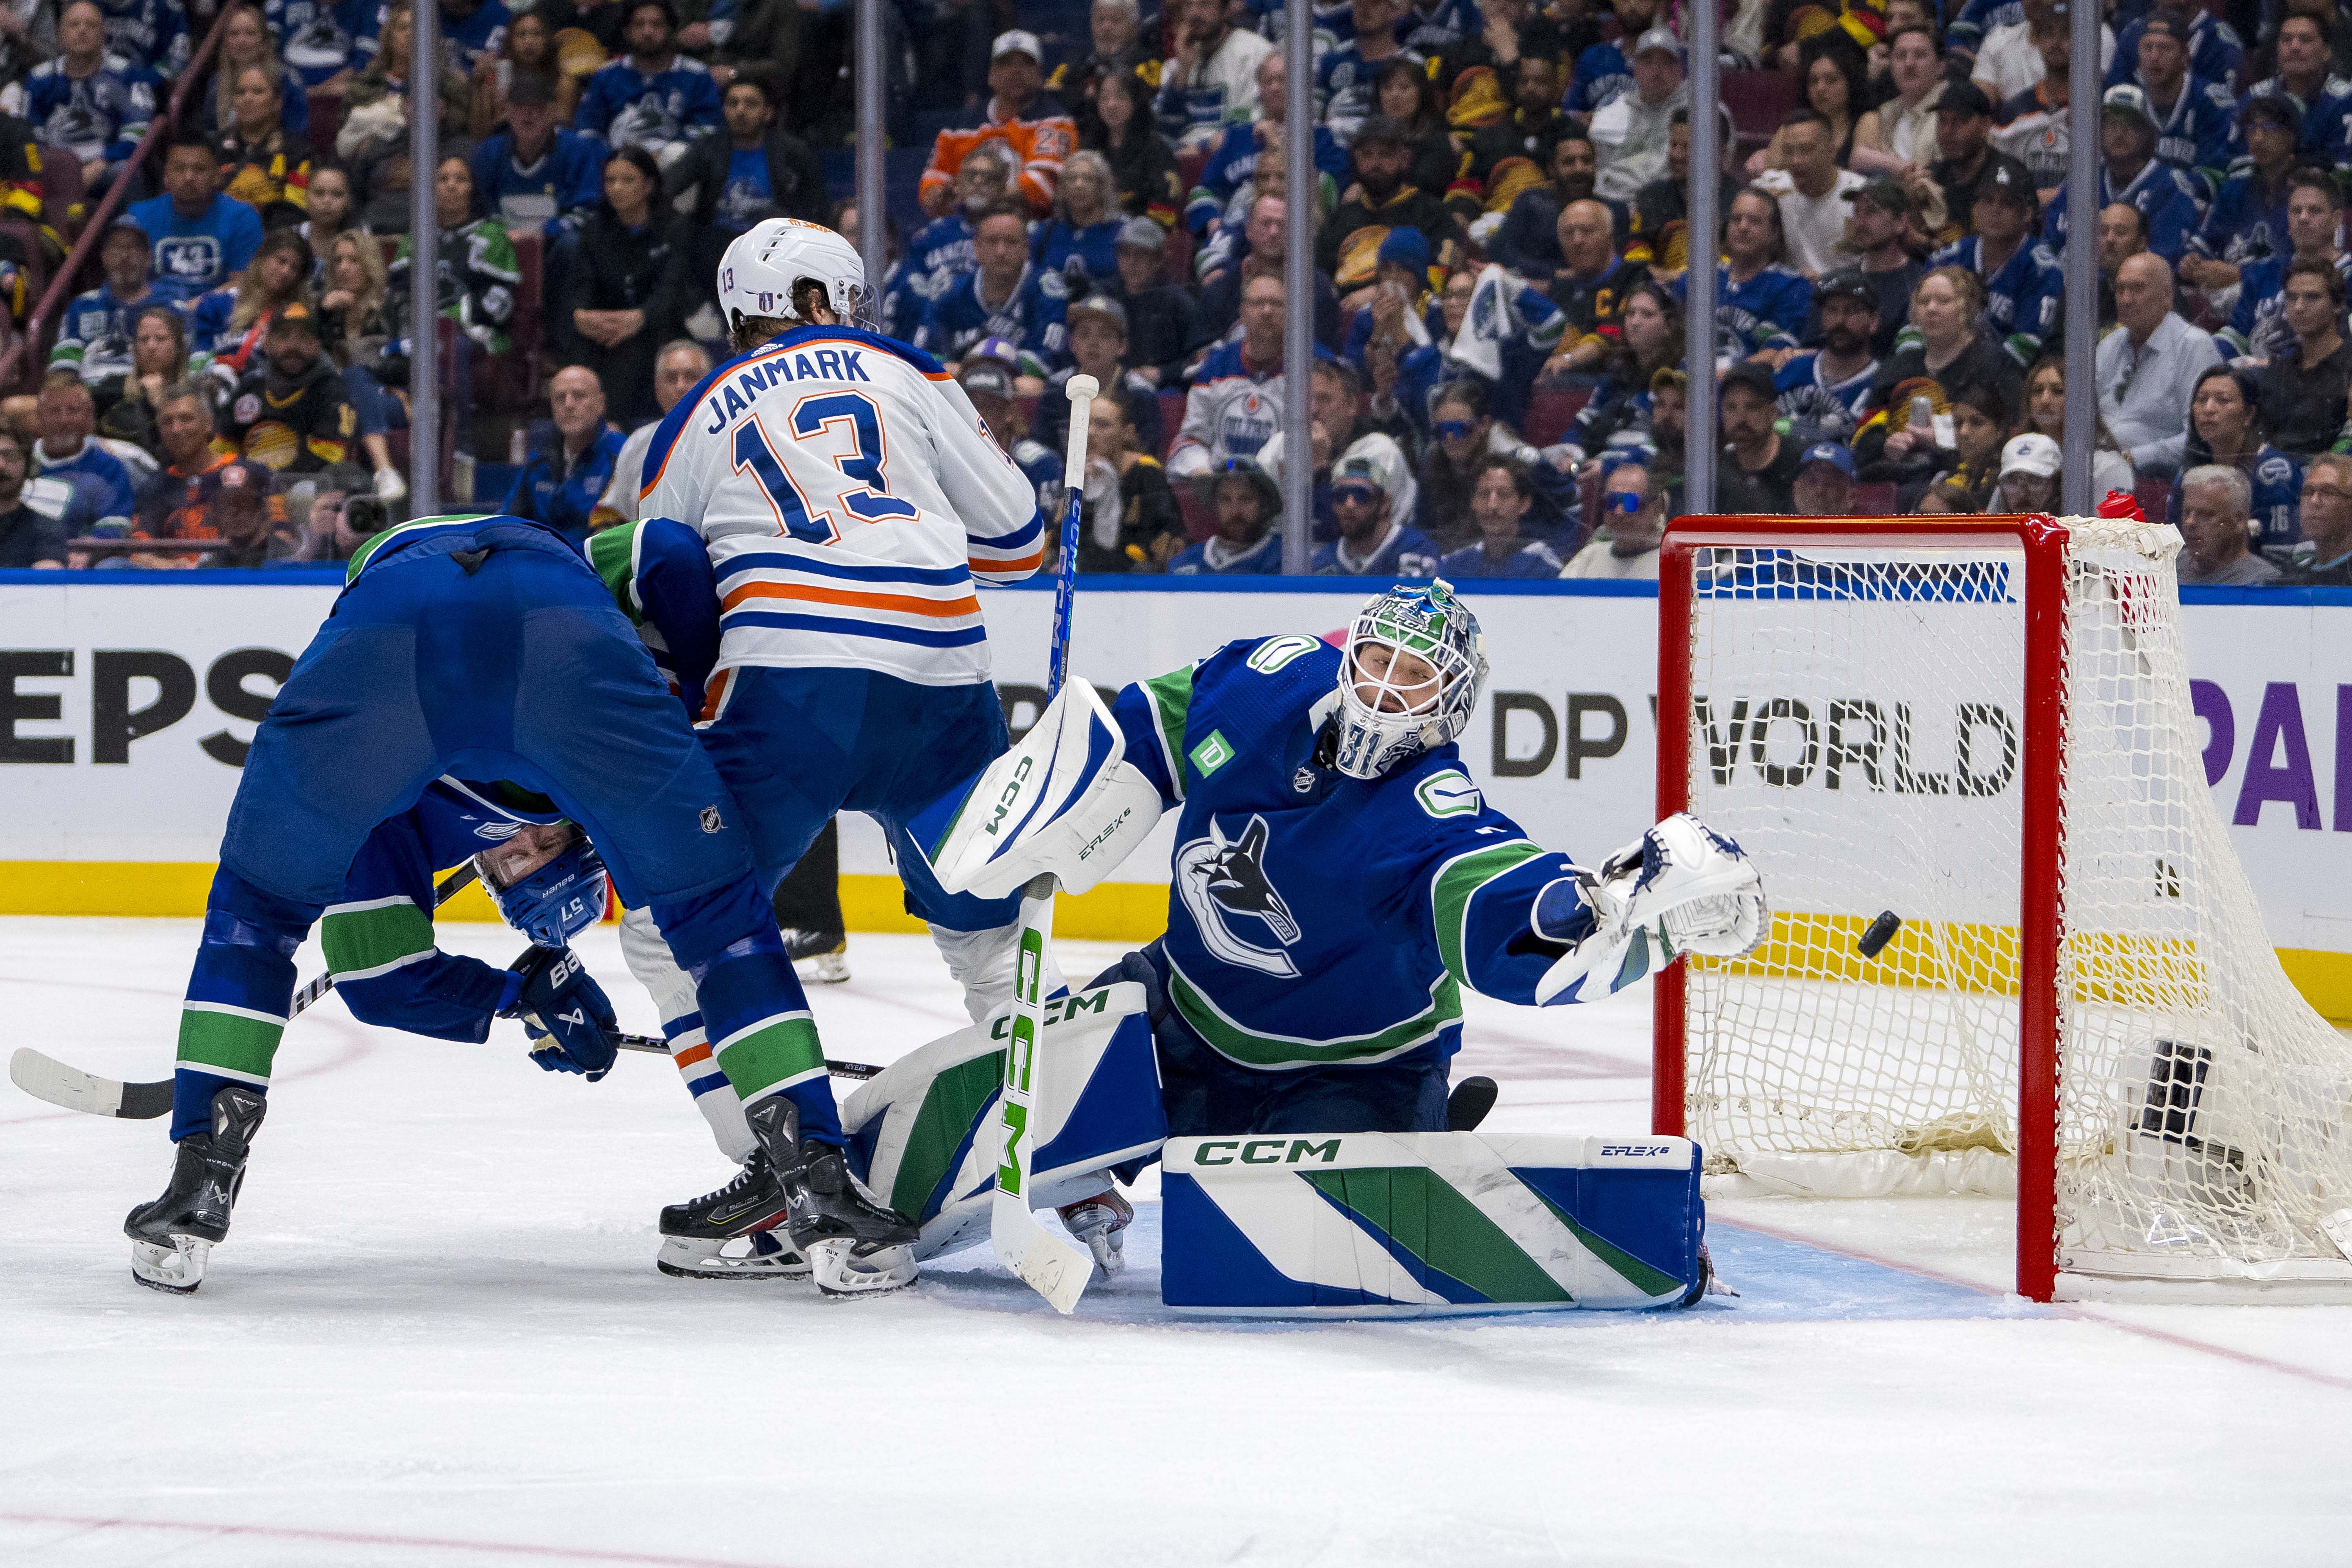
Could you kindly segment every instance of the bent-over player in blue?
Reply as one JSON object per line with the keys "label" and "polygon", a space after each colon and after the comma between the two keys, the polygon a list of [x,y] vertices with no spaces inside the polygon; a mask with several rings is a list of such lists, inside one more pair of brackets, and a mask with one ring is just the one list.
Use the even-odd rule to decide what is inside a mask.
{"label": "bent-over player in blue", "polygon": [[[740,811],[697,741],[677,691],[580,550],[541,523],[504,517],[420,520],[376,536],[351,563],[345,588],[258,729],[229,818],[180,1027],[172,1135],[177,1146],[171,1186],[126,1219],[140,1281],[183,1293],[201,1283],[208,1247],[225,1238],[291,1002],[296,949],[321,914],[361,914],[346,893],[354,871],[375,875],[363,854],[387,821],[415,810],[437,781],[497,780],[539,795],[590,837],[625,901],[648,909],[714,1029],[744,1039],[793,1034],[800,994],[768,901],[756,882]],[[463,1038],[495,1013],[534,1016],[577,1066],[610,1065],[610,1011],[575,962],[562,956],[502,973],[459,960],[419,972],[440,997],[409,997],[405,1026]],[[836,1149],[779,1140],[754,1117],[768,1167],[759,1191],[745,1193],[816,1267],[820,1285],[846,1271],[858,1249],[902,1244],[913,1228],[856,1193]],[[716,596],[702,552],[688,547],[678,559],[671,649],[715,645]],[[405,914],[377,922],[382,963],[427,963]],[[371,963],[338,963],[366,1007]],[[382,907],[415,904],[414,877]],[[705,668],[674,672],[698,693]]]}

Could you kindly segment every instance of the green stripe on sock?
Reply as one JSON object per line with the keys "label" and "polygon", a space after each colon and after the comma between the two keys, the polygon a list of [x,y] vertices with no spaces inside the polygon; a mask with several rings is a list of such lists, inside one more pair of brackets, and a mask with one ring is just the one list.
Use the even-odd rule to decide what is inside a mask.
{"label": "green stripe on sock", "polygon": [[374,908],[327,912],[320,924],[321,942],[330,973],[339,975],[376,969],[434,949],[433,921],[413,902],[404,901]]}
{"label": "green stripe on sock", "polygon": [[222,1068],[267,1080],[285,1024],[188,1006],[183,1010],[176,1058],[180,1065],[205,1068]]}
{"label": "green stripe on sock", "polygon": [[1464,963],[1464,929],[1467,905],[1478,889],[1543,852],[1526,839],[1496,846],[1457,858],[1442,868],[1433,883],[1433,919],[1442,958],[1447,973],[1462,984],[1469,984]]}
{"label": "green stripe on sock", "polygon": [[780,1019],[729,1043],[716,1052],[721,1068],[741,1100],[748,1100],[778,1085],[824,1068],[816,1026],[806,1017]]}
{"label": "green stripe on sock", "polygon": [[999,1050],[943,1070],[931,1080],[909,1131],[891,1188],[890,1206],[919,1222],[930,1218],[929,1203],[967,1138],[980,1138],[975,1122],[1002,1083],[1006,1056]]}
{"label": "green stripe on sock", "polygon": [[1298,1173],[1358,1222],[1379,1232],[1416,1258],[1497,1303],[1567,1302],[1574,1299],[1482,1210],[1433,1171],[1422,1166]]}

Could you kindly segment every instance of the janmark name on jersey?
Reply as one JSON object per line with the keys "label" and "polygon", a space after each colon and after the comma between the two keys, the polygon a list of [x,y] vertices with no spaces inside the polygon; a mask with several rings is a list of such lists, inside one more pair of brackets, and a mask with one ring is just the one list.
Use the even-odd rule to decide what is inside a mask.
{"label": "janmark name on jersey", "polygon": [[750,364],[728,381],[715,386],[706,403],[714,419],[703,433],[712,435],[723,433],[730,418],[748,410],[751,400],[772,385],[807,379],[872,381],[861,362],[862,349],[822,349],[792,355],[778,354]]}

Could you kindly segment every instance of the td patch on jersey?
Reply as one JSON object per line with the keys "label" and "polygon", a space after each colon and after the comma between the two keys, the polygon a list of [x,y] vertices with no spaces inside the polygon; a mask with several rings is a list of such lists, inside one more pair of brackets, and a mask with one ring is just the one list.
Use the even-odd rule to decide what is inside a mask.
{"label": "td patch on jersey", "polygon": [[[1297,944],[1304,933],[1267,872],[1265,855],[1270,830],[1263,816],[1253,816],[1236,840],[1226,839],[1213,815],[1207,836],[1186,843],[1177,851],[1174,880],[1209,952],[1224,962],[1279,977],[1296,977],[1299,971],[1284,949]],[[1280,946],[1268,948],[1249,941],[1242,933],[1244,930],[1270,934]],[[1237,928],[1236,920],[1252,922]]]}

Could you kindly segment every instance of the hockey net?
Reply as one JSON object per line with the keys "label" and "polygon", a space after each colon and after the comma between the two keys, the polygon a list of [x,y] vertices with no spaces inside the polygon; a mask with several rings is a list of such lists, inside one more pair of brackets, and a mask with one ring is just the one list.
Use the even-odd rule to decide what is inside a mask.
{"label": "hockey net", "polygon": [[[2352,1295],[2352,1048],[2285,980],[2207,785],[2184,661],[2169,527],[2101,519],[1686,519],[1669,531],[1662,573],[1660,808],[1686,809],[1740,843],[1760,868],[1773,913],[1766,944],[1743,960],[1690,959],[1660,980],[1656,1127],[1699,1142],[1717,1191],[1846,1196],[2013,1193],[2018,1202],[2018,1289],[2027,1295]],[[1864,936],[1890,912],[1901,922],[1872,957]]]}

